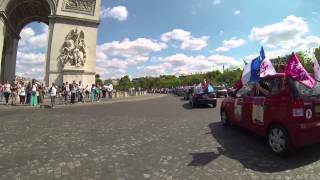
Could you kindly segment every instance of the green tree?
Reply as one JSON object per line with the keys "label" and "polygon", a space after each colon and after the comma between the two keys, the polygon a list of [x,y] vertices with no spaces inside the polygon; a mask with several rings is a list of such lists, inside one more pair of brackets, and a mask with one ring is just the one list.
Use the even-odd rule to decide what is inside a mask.
{"label": "green tree", "polygon": [[95,83],[98,84],[102,84],[103,81],[100,79],[100,75],[98,74],[96,74],[95,77]]}
{"label": "green tree", "polygon": [[122,77],[119,82],[118,89],[124,91],[126,91],[133,87],[133,85],[129,77],[130,76],[125,75],[127,76]]}
{"label": "green tree", "polygon": [[319,63],[320,61],[320,47],[319,47],[315,49],[315,55]]}

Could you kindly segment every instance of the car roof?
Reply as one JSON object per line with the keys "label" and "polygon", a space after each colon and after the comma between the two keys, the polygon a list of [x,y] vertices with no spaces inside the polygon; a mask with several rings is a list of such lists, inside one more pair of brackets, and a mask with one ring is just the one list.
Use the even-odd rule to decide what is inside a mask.
{"label": "car roof", "polygon": [[275,73],[277,74],[267,76],[262,78],[262,79],[266,79],[279,78],[287,77],[285,73]]}

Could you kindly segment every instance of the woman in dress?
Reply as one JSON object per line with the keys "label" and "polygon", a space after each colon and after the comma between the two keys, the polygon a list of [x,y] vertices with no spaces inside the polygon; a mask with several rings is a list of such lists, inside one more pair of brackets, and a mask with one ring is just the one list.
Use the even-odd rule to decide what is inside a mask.
{"label": "woman in dress", "polygon": [[95,102],[96,100],[96,88],[94,84],[92,84],[91,91],[91,102]]}
{"label": "woman in dress", "polygon": [[33,80],[31,88],[31,96],[30,105],[33,106],[37,106],[37,101],[38,103],[37,98],[37,85]]}

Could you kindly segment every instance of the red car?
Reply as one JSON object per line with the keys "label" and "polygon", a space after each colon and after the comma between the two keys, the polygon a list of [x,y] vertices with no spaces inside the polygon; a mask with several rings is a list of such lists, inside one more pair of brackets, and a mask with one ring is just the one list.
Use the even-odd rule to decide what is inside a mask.
{"label": "red car", "polygon": [[259,86],[245,86],[235,92],[229,93],[229,97],[225,98],[221,105],[221,121],[224,126],[231,125],[237,125],[250,130],[258,134],[266,137],[271,150],[277,154],[284,154],[293,147],[297,147],[309,144],[320,142],[320,83],[318,83],[314,89],[310,89],[288,77],[283,74],[276,74],[278,75],[271,76],[261,79]]}

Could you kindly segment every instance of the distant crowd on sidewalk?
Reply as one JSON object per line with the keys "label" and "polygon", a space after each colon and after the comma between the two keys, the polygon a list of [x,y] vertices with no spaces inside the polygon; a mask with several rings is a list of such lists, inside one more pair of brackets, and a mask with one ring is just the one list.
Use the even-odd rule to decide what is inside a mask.
{"label": "distant crowd on sidewalk", "polygon": [[90,102],[99,102],[101,99],[112,98],[113,88],[112,84],[105,85],[101,84],[93,84],[90,86],[88,85],[84,86],[80,80],[77,84],[76,80],[71,83],[67,82],[62,84],[62,86],[58,86],[53,83],[50,87],[46,87],[42,84],[32,79],[32,82],[25,83],[21,81],[20,82],[16,81],[11,82],[7,81],[3,83],[0,82],[0,102],[4,102],[5,105],[18,105],[16,104],[25,105],[36,106],[44,104],[45,97],[50,97],[50,103],[51,107],[55,107],[57,98],[64,104],[70,104]]}

